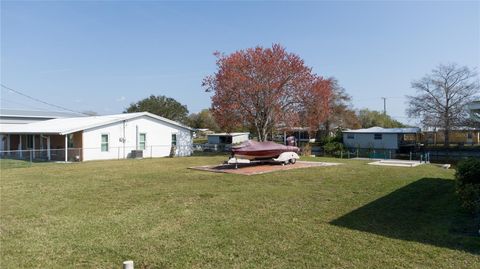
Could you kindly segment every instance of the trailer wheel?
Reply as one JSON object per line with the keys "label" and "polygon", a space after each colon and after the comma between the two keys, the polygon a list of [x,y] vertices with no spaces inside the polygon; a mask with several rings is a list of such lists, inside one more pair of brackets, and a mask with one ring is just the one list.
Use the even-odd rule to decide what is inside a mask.
{"label": "trailer wheel", "polygon": [[294,158],[293,158],[289,160],[290,164],[295,164],[296,163],[296,159]]}

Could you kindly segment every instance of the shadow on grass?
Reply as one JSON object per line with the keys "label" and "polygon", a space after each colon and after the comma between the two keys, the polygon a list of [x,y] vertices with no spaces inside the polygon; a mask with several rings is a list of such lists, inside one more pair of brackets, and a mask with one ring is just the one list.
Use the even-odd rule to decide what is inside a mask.
{"label": "shadow on grass", "polygon": [[410,184],[349,213],[331,222],[334,225],[356,230],[372,233],[392,238],[417,242],[464,251],[480,255],[480,238],[476,232],[479,228],[474,225],[473,218],[461,209],[454,191],[454,181],[436,178],[423,178]]}

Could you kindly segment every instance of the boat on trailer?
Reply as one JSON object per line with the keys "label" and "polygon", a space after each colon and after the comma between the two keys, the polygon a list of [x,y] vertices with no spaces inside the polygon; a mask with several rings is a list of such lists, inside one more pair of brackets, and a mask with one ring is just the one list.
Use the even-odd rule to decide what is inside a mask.
{"label": "boat on trailer", "polygon": [[244,163],[261,162],[275,162],[285,164],[289,163],[294,164],[300,157],[298,156],[299,148],[295,146],[288,146],[280,144],[270,141],[263,142],[259,142],[251,140],[248,140],[239,145],[233,146],[232,149],[232,156],[227,163],[232,164]]}

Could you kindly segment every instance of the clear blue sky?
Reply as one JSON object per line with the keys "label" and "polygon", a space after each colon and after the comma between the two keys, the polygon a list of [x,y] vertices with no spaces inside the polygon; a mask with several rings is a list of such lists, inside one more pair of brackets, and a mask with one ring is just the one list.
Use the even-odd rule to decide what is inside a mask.
{"label": "clear blue sky", "polygon": [[[210,106],[210,96],[201,89],[201,78],[215,71],[214,51],[229,52],[258,45],[269,46],[273,43],[281,43],[289,51],[299,54],[318,75],[336,77],[353,98],[354,108],[383,109],[382,96],[390,97],[387,102],[387,112],[403,122],[407,122],[403,95],[414,93],[410,88],[410,80],[420,78],[440,63],[454,62],[476,68],[480,67],[480,5],[478,1],[464,2],[248,2],[76,2],[1,2],[1,82],[8,86],[49,102],[81,111],[92,110],[102,114],[120,113],[130,103],[152,94],[172,97],[187,105],[191,113]],[[2,89],[1,107],[32,108],[48,108]]]}

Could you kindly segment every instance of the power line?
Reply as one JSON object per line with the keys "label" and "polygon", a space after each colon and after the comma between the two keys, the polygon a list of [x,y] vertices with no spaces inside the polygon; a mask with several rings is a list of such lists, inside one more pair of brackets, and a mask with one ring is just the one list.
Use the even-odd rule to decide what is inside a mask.
{"label": "power line", "polygon": [[11,103],[19,105],[25,107],[38,110],[47,111],[49,110],[45,108],[42,108],[30,105],[31,104],[24,104],[26,103],[16,101],[8,100],[4,98],[0,98],[0,103],[1,103],[5,102],[10,104]]}
{"label": "power line", "polygon": [[87,114],[77,111],[73,110],[57,105],[46,102],[39,99],[23,93],[19,91],[6,86],[4,84],[0,84],[2,87],[10,91],[25,97],[30,99],[47,105],[64,110],[72,112],[86,115]]}

